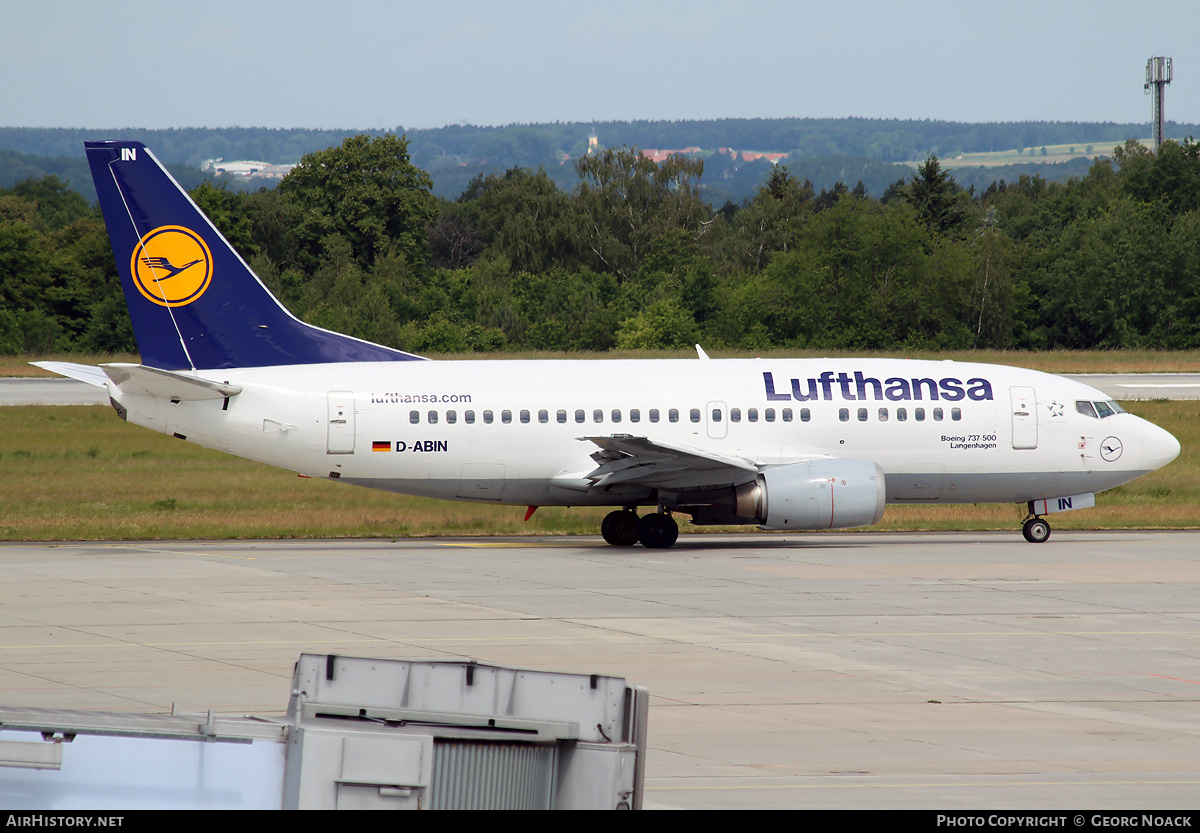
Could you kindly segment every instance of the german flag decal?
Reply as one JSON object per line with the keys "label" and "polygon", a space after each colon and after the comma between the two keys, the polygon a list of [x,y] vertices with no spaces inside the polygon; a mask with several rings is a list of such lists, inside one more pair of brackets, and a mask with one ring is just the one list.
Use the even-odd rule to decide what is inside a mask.
{"label": "german flag decal", "polygon": [[372,441],[372,451],[379,452],[386,452],[391,450],[391,445],[390,441]]}

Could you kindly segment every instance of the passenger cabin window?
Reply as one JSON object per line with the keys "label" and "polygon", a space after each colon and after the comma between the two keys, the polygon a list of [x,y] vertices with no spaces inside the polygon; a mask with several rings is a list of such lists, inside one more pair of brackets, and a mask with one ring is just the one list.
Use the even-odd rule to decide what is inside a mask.
{"label": "passenger cabin window", "polygon": [[410,411],[409,419],[411,424],[418,424],[420,421],[420,416],[419,412],[414,410],[415,411]]}
{"label": "passenger cabin window", "polygon": [[753,423],[757,422],[759,418],[759,414],[758,410],[754,408],[750,408],[747,412],[747,421]]}
{"label": "passenger cabin window", "polygon": [[738,408],[731,408],[730,413],[730,422],[737,423],[741,422],[741,410]]}
{"label": "passenger cabin window", "polygon": [[951,419],[954,421],[961,421],[962,417],[962,413],[961,408],[955,407],[951,409]]}
{"label": "passenger cabin window", "polygon": [[519,418],[521,423],[530,423],[530,411],[522,409],[519,413]]}
{"label": "passenger cabin window", "polygon": [[674,408],[669,410],[668,415],[669,421],[672,423],[677,423],[679,420],[679,410]]}
{"label": "passenger cabin window", "polygon": [[776,417],[775,409],[771,408],[767,408],[764,412],[764,418],[766,422],[774,422]]}
{"label": "passenger cabin window", "polygon": [[575,423],[581,423],[585,422],[586,415],[584,409],[577,409],[575,412]]}
{"label": "passenger cabin window", "polygon": [[483,413],[483,422],[486,424],[492,424],[494,417],[492,410],[484,410]]}
{"label": "passenger cabin window", "polygon": [[539,423],[547,423],[549,420],[548,410],[542,409],[538,411],[538,419]]}
{"label": "passenger cabin window", "polygon": [[567,412],[563,409],[559,409],[556,413],[556,418],[558,423],[563,424],[567,423]]}
{"label": "passenger cabin window", "polygon": [[701,419],[701,414],[700,409],[694,408],[689,410],[689,418],[692,423],[699,423]]}
{"label": "passenger cabin window", "polygon": [[907,410],[904,408],[897,408],[896,413],[896,419],[899,421],[907,421]]}
{"label": "passenger cabin window", "polygon": [[888,421],[889,417],[889,412],[887,408],[880,408],[878,411],[878,418],[880,422],[884,422]]}
{"label": "passenger cabin window", "polygon": [[640,422],[640,409],[631,409],[629,414],[629,418],[630,422],[636,423]]}
{"label": "passenger cabin window", "polygon": [[864,408],[858,408],[857,411],[857,415],[858,421],[863,422],[867,421],[868,417],[868,409]]}
{"label": "passenger cabin window", "polygon": [[839,420],[843,422],[849,421],[849,409],[845,408],[840,408],[838,414],[839,412]]}
{"label": "passenger cabin window", "polygon": [[475,413],[473,410],[469,410],[464,413],[464,421],[468,424],[475,424]]}
{"label": "passenger cabin window", "polygon": [[786,408],[781,411],[782,420],[785,422],[793,422],[793,410],[790,408]]}
{"label": "passenger cabin window", "polygon": [[711,414],[712,422],[716,423],[720,423],[722,420],[722,411],[718,408],[713,408]]}
{"label": "passenger cabin window", "polygon": [[914,408],[914,421],[925,421],[925,408]]}
{"label": "passenger cabin window", "polygon": [[601,409],[595,409],[593,412],[593,423],[603,423],[604,419],[603,412]]}
{"label": "passenger cabin window", "polygon": [[457,415],[455,410],[451,410],[446,412],[446,422],[449,424],[453,424],[457,422]]}
{"label": "passenger cabin window", "polygon": [[503,410],[501,413],[501,419],[502,423],[506,424],[510,424],[512,421],[512,416],[511,411],[507,410]]}
{"label": "passenger cabin window", "polygon": [[432,410],[427,413],[427,421],[431,424],[436,424],[438,421],[438,412],[433,410]]}
{"label": "passenger cabin window", "polygon": [[809,408],[802,408],[800,411],[800,417],[801,421],[806,423],[811,421],[811,412]]}
{"label": "passenger cabin window", "polygon": [[620,423],[622,420],[622,414],[621,410],[617,409],[613,409],[611,412],[611,419],[613,423]]}
{"label": "passenger cabin window", "polygon": [[660,420],[660,413],[658,409],[650,409],[649,414],[649,421],[652,423],[658,423]]}
{"label": "passenger cabin window", "polygon": [[943,411],[941,407],[933,409],[933,417],[934,421],[943,421]]}

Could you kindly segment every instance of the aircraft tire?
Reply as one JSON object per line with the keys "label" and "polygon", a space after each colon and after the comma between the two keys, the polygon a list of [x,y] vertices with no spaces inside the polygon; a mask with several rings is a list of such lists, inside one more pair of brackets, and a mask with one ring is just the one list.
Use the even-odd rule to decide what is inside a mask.
{"label": "aircraft tire", "polygon": [[1050,536],[1051,530],[1049,524],[1044,520],[1040,518],[1031,518],[1024,523],[1023,528],[1023,535],[1026,540],[1031,543],[1044,543]]}
{"label": "aircraft tire", "polygon": [[644,547],[656,549],[664,549],[672,547],[678,538],[678,525],[669,515],[658,513],[653,513],[642,517],[638,524],[638,539]]}
{"label": "aircraft tire", "polygon": [[635,512],[624,510],[617,510],[606,515],[601,524],[601,533],[606,543],[615,546],[632,546],[638,542],[639,518]]}

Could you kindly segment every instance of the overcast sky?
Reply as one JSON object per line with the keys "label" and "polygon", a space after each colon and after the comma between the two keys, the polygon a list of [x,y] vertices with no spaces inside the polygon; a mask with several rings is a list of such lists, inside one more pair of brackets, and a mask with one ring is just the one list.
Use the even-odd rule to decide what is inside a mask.
{"label": "overcast sky", "polygon": [[1150,98],[1142,90],[1146,60],[1155,54],[1174,57],[1175,79],[1165,94],[1168,119],[1200,123],[1200,0],[1011,0],[995,1],[771,0],[602,0],[588,4],[545,0],[449,0],[341,2],[167,1],[0,0],[0,123],[7,126],[114,127],[251,126],[330,128],[433,127],[463,122],[479,125],[560,121],[813,117],[924,118],[979,122],[1023,120],[1149,122]]}

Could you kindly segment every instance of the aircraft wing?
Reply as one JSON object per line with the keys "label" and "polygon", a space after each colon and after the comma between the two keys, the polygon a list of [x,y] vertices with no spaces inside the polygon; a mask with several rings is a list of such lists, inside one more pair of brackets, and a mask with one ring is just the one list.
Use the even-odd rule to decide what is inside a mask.
{"label": "aircraft wing", "polygon": [[646,437],[617,435],[585,437],[579,439],[593,443],[600,448],[590,456],[599,466],[584,476],[595,486],[608,486],[627,483],[649,487],[670,489],[702,484],[733,483],[746,480],[759,471],[762,463],[748,458],[733,456],[652,440]]}

